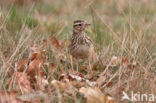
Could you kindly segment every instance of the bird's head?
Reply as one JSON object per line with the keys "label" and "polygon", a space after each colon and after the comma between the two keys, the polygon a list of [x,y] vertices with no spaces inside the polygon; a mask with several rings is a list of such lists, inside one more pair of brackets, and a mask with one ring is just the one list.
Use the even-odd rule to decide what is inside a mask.
{"label": "bird's head", "polygon": [[87,21],[81,20],[76,20],[75,22],[74,20],[73,26],[74,30],[79,31],[80,32],[86,30],[84,29],[90,25],[92,24],[85,22]]}

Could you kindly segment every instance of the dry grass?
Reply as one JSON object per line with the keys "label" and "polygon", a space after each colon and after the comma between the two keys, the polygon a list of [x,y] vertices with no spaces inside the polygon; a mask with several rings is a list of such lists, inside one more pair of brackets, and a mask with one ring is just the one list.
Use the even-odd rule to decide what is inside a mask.
{"label": "dry grass", "polygon": [[[95,88],[94,87],[98,88],[98,93],[104,93],[101,95],[110,95],[117,103],[121,103],[122,90],[129,94],[133,91],[136,93],[140,92],[141,93],[156,94],[156,45],[156,2],[153,0],[141,0],[139,1],[133,0],[74,0],[70,1],[66,0],[37,0],[33,3],[31,0],[21,3],[16,2],[11,4],[9,0],[4,1],[0,0],[0,74],[0,90],[11,91],[15,90],[18,94],[18,99],[25,101],[30,101],[33,99],[37,98],[37,100],[32,100],[37,103],[41,102],[50,103],[85,103],[86,100],[82,94],[78,92],[81,87],[89,88],[90,87]],[[93,39],[98,57],[98,61],[94,65],[93,69],[90,74],[87,69],[88,65],[84,61],[79,63],[79,71],[73,70],[71,68],[71,63],[68,49],[69,41],[72,35],[72,22],[77,19],[83,19],[91,23],[93,25],[85,31]],[[30,63],[30,67],[24,66],[22,71],[25,79],[27,78],[31,85],[27,87],[22,87],[18,81],[18,80],[10,84],[10,80],[14,74],[20,71],[21,67],[18,66],[21,62],[26,64],[27,58],[32,58],[32,62]],[[34,52],[33,46],[32,44],[38,45],[38,50]],[[36,71],[40,71],[44,72],[44,76],[40,76]],[[30,79],[38,78],[35,82]],[[127,101],[122,101],[124,103],[132,103]],[[22,85],[29,85],[29,83],[26,84],[22,82]],[[33,62],[33,58],[37,58],[37,60]],[[44,82],[41,82],[40,79],[44,79]],[[23,78],[20,74],[17,76]],[[32,73],[33,69],[36,73]],[[25,72],[28,77],[25,77]],[[0,93],[1,96],[4,93]],[[16,101],[11,103],[17,103]],[[23,96],[28,98],[21,97]]]}

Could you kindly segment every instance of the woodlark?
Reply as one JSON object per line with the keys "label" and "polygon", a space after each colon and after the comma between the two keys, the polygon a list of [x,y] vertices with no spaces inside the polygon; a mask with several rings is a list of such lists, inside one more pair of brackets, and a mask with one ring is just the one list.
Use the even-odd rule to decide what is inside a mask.
{"label": "woodlark", "polygon": [[86,59],[88,60],[90,69],[91,69],[90,62],[92,60],[95,58],[94,48],[93,43],[89,36],[87,36],[85,32],[84,32],[87,26],[88,27],[90,24],[83,20],[76,20],[75,22],[74,20],[73,29],[73,33],[71,42],[69,46],[69,51],[73,58],[74,57],[76,60],[81,59]]}

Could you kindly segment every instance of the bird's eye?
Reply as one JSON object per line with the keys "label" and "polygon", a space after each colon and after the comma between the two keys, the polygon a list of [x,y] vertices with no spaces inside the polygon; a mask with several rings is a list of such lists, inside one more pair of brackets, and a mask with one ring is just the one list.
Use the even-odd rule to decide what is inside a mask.
{"label": "bird's eye", "polygon": [[79,26],[82,26],[82,24],[79,24]]}

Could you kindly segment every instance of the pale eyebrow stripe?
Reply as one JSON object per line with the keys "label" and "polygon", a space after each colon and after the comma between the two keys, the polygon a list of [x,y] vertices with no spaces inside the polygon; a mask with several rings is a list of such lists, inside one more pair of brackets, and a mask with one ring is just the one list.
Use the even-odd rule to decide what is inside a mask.
{"label": "pale eyebrow stripe", "polygon": [[83,23],[76,23],[73,25],[78,25]]}

